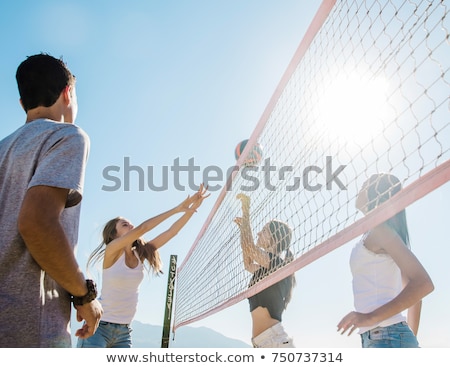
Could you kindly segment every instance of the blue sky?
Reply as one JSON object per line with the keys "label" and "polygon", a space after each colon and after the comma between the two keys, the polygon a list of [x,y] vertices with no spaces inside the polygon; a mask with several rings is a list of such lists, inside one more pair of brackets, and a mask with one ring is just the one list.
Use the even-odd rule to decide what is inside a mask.
{"label": "blue sky", "polygon": [[[179,191],[171,183],[166,191],[139,190],[134,180],[129,190],[108,191],[101,188],[112,184],[104,177],[104,169],[111,166],[123,167],[127,157],[132,165],[160,167],[172,165],[177,157],[183,162],[193,157],[199,166],[216,165],[225,170],[234,164],[234,148],[237,142],[250,136],[314,15],[320,2],[307,0],[273,0],[105,1],[18,1],[2,3],[0,17],[2,56],[0,63],[0,107],[3,114],[0,136],[4,137],[24,123],[25,115],[21,109],[14,75],[18,65],[26,56],[41,52],[63,57],[77,78],[79,110],[77,122],[91,137],[91,150],[86,177],[78,251],[80,262],[83,267],[90,252],[98,245],[103,224],[116,215],[125,216],[136,224],[174,206],[192,191]],[[336,323],[352,308],[351,279],[348,267],[336,273],[336,264],[347,264],[352,243],[344,246],[298,272],[294,298],[284,316],[284,325],[299,347],[359,347],[359,336],[343,337],[336,332]],[[447,265],[450,254],[447,234],[450,188],[449,183],[407,208],[413,248],[433,279],[436,289],[424,302],[420,339],[423,346],[450,347],[448,336],[450,297],[449,286],[450,272]],[[249,342],[251,325],[247,302],[243,301],[232,307],[192,325],[211,327],[227,336]],[[162,325],[167,276],[157,278],[146,278],[141,287],[141,297],[136,319],[145,323]],[[178,237],[161,250],[167,268],[170,254],[177,254],[180,263],[193,243],[218,195],[216,190]]]}

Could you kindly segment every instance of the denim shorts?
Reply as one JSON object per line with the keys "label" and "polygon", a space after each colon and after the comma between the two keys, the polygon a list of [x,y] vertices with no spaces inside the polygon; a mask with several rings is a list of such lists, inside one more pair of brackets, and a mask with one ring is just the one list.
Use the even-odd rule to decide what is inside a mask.
{"label": "denim shorts", "polygon": [[293,341],[287,334],[284,329],[281,323],[277,323],[277,324],[271,327],[264,331],[260,334],[252,339],[252,343],[254,348],[294,348]]}
{"label": "denim shorts", "polygon": [[102,321],[100,321],[99,326],[94,335],[86,339],[78,338],[77,345],[78,348],[131,348],[131,333],[132,329],[130,328],[128,324],[119,324]]}
{"label": "denim shorts", "polygon": [[406,322],[401,322],[385,327],[377,327],[365,332],[361,336],[362,348],[419,348],[418,342],[416,337]]}

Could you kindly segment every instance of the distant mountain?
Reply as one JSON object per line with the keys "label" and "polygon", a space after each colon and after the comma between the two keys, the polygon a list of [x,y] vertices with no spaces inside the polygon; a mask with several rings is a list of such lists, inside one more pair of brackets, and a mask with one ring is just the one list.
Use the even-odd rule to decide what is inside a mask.
{"label": "distant mountain", "polygon": [[[251,348],[251,346],[240,340],[229,338],[211,329],[204,327],[194,327],[184,326],[177,329],[175,335],[170,334],[169,348]],[[132,338],[133,348],[160,348],[162,337],[162,326],[158,326],[142,323],[138,321],[132,321]],[[76,338],[73,337],[72,346],[76,347]]]}
{"label": "distant mountain", "polygon": [[[176,330],[175,335],[170,334],[169,348],[251,348],[251,346],[240,340],[229,338],[211,329],[204,327],[195,327],[183,326]],[[132,324],[133,331],[132,333],[133,347],[138,348],[161,347],[162,331],[162,327],[142,323],[135,320]]]}

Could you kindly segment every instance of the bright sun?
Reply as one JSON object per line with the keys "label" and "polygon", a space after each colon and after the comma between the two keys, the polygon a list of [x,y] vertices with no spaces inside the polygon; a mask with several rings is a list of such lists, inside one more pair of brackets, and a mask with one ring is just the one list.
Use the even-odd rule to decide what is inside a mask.
{"label": "bright sun", "polygon": [[353,72],[347,75],[339,75],[324,89],[324,93],[318,106],[319,123],[328,133],[349,143],[355,142],[361,144],[368,142],[372,136],[380,132],[383,128],[383,123],[386,119],[388,110],[387,97],[388,81],[384,78],[363,78],[360,73]]}

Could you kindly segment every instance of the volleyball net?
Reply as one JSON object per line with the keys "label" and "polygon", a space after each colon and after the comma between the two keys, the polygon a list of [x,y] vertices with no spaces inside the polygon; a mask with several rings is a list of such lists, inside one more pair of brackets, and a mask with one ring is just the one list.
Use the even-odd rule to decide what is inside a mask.
{"label": "volleyball net", "polygon": [[[449,144],[450,140],[449,113],[450,56],[449,39],[449,8],[443,1],[395,0],[359,1],[338,1],[324,0],[321,5],[237,163],[238,168],[228,179],[203,227],[177,272],[176,291],[173,329],[197,321],[245,299],[300,269],[386,220],[445,183],[450,179]],[[239,230],[233,220],[241,215],[241,204],[236,195],[244,192],[251,200],[251,223],[254,237],[270,219],[279,219],[289,224],[293,231],[291,247],[295,260],[250,287],[249,282],[252,275],[244,269]],[[362,185],[372,173],[389,172],[401,180],[404,189],[362,219],[355,208],[355,199]],[[245,166],[245,160],[257,142],[262,147],[263,157],[257,166]]]}

